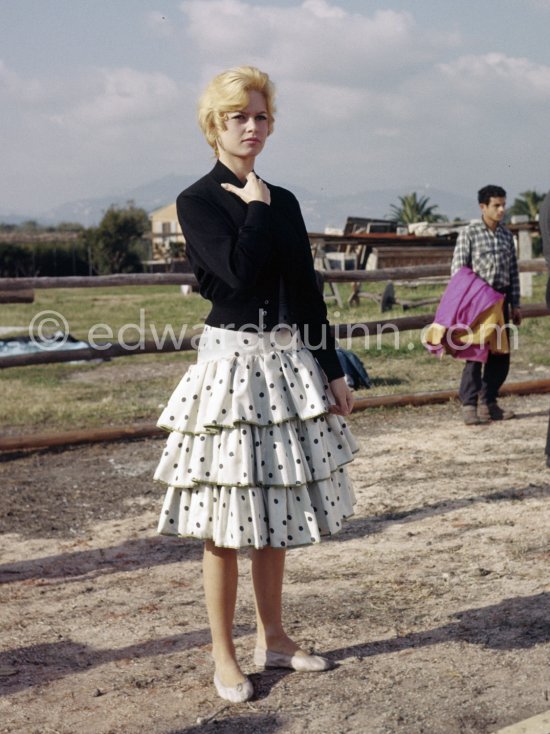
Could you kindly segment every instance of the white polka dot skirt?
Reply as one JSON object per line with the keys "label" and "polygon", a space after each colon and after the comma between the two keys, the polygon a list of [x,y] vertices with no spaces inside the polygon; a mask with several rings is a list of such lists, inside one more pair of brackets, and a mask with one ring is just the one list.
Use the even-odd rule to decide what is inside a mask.
{"label": "white polka dot skirt", "polygon": [[155,479],[168,485],[159,523],[158,533],[212,540],[219,547],[291,547],[320,542],[321,536],[339,532],[343,519],[352,515],[355,498],[345,467],[358,449],[344,419],[326,412],[332,397],[324,376],[311,353],[302,345],[298,334],[285,329],[269,334],[239,332],[206,326],[200,339],[197,363],[188,369],[159,418],[158,425],[169,432],[164,452],[155,473]]}

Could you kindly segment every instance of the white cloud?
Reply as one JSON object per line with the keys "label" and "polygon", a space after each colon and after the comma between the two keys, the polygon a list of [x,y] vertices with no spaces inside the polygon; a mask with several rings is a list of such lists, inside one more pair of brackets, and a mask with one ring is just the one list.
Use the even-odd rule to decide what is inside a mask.
{"label": "white cloud", "polygon": [[529,97],[539,101],[546,106],[550,95],[550,66],[539,64],[524,58],[509,57],[502,53],[491,53],[477,56],[473,55],[461,57],[450,63],[441,64],[439,68],[444,77],[463,93],[476,96],[483,92],[493,98],[503,96],[510,100],[518,101],[518,97]]}
{"label": "white cloud", "polygon": [[267,179],[335,194],[393,187],[426,181],[439,188],[475,191],[479,181],[517,179],[518,190],[536,187],[548,176],[545,158],[540,153],[550,120],[546,109],[550,91],[550,67],[533,58],[529,52],[513,54],[496,39],[479,42],[477,54],[475,38],[463,45],[459,33],[440,32],[417,19],[413,2],[408,13],[391,7],[375,10],[338,0],[203,0],[184,0],[170,17],[163,14],[161,3],[139,17],[144,35],[138,61],[131,55],[136,49],[122,46],[108,59],[97,38],[96,65],[68,63],[59,71],[0,63],[0,136],[7,142],[4,162],[10,181],[3,194],[4,201],[25,200],[31,187],[39,197],[44,191],[61,201],[152,179],[176,170],[199,175],[210,164],[209,149],[201,140],[195,118],[195,104],[202,86],[216,73],[231,66],[250,62],[269,72],[277,87],[276,131],[259,163]]}
{"label": "white cloud", "polygon": [[4,95],[7,99],[28,105],[39,103],[45,101],[55,92],[55,88],[50,88],[41,80],[34,78],[27,78],[17,73],[6,65],[4,61],[0,60],[0,94]]}
{"label": "white cloud", "polygon": [[139,119],[155,118],[171,107],[178,98],[178,86],[170,77],[159,73],[147,73],[128,68],[99,69],[92,73],[83,87],[82,99],[75,105],[52,117],[57,123],[65,125],[79,124],[87,127],[127,121],[134,122]]}
{"label": "white cloud", "polygon": [[0,62],[0,100],[3,110],[0,126],[0,136],[11,144],[5,146],[3,164],[10,173],[10,184],[2,193],[0,208],[19,207],[26,202],[39,199],[48,203],[75,198],[109,193],[119,187],[124,189],[173,171],[182,153],[177,141],[190,135],[194,124],[183,115],[184,100],[194,93],[164,74],[127,68],[106,68],[77,70],[68,78],[51,77],[33,78],[16,73]]}
{"label": "white cloud", "polygon": [[300,5],[281,7],[273,5],[255,5],[239,0],[186,0],[181,6],[187,22],[187,34],[205,63],[211,64],[213,59],[221,66],[233,66],[239,63],[249,62],[262,66],[276,78],[356,85],[362,84],[367,80],[374,84],[381,73],[386,77],[393,71],[410,71],[434,57],[435,50],[442,46],[456,43],[456,36],[449,34],[431,35],[418,26],[410,13],[391,10],[376,10],[372,16],[350,12],[325,0],[307,0]]}

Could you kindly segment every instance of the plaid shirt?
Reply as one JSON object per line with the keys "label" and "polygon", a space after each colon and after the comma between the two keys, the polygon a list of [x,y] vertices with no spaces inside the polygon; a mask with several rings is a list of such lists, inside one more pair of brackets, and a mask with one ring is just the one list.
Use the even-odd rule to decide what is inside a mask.
{"label": "plaid shirt", "polygon": [[515,246],[512,233],[502,224],[498,224],[494,233],[482,221],[471,224],[460,231],[456,243],[451,266],[451,276],[462,266],[468,266],[481,278],[497,290],[507,294],[512,308],[519,306],[520,296],[519,278]]}

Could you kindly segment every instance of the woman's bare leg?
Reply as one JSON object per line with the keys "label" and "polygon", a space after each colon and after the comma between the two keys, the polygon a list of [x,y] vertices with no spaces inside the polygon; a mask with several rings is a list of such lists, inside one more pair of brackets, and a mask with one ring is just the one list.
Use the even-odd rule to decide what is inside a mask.
{"label": "woman's bare leg", "polygon": [[257,647],[291,655],[299,650],[299,646],[290,639],[284,630],[282,620],[282,590],[286,552],[285,549],[277,549],[266,547],[260,550],[256,549],[251,551],[252,569],[252,574],[255,597],[257,622]]}
{"label": "woman's bare leg", "polygon": [[206,541],[204,550],[203,565],[203,579],[207,609],[212,637],[212,654],[215,664],[216,672],[223,685],[233,687],[246,680],[236,660],[232,631],[237,594],[238,575],[237,551],[232,549],[216,547],[212,541]]}

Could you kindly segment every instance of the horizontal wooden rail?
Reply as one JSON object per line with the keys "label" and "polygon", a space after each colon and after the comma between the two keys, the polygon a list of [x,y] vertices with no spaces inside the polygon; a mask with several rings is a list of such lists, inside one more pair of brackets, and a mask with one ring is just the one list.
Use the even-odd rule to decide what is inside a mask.
{"label": "horizontal wooden rail", "polygon": [[[397,394],[373,397],[357,398],[354,405],[354,411],[378,407],[393,407],[418,406],[448,402],[458,398],[458,391],[454,389],[446,390],[405,394]],[[499,390],[499,396],[538,394],[550,392],[550,379],[540,379],[542,380],[527,381],[505,384]]]}
{"label": "horizontal wooden rail", "polygon": [[[166,431],[160,429],[153,423],[130,426],[86,429],[62,432],[48,432],[0,438],[0,451],[6,454],[23,451],[62,447],[83,444],[161,436],[166,435]],[[357,398],[354,407],[354,412],[371,408],[415,406],[443,403],[459,398],[457,390],[439,391]],[[544,379],[506,384],[500,389],[500,396],[516,395],[541,394],[550,392],[550,379]]]}
{"label": "horizontal wooden rail", "polygon": [[0,357],[0,369],[10,367],[69,362],[75,361],[104,360],[122,356],[129,356],[133,354],[168,353],[191,350],[197,347],[192,337],[174,341],[167,339],[163,342],[147,341],[126,344],[114,343],[106,348],[95,348],[91,347],[78,349],[46,349],[36,352]]}
{"label": "horizontal wooden rail", "polygon": [[34,289],[20,289],[14,290],[12,289],[4,291],[0,290],[0,304],[13,303],[30,303],[34,302]]}
{"label": "horizontal wooden rail", "polygon": [[[170,285],[198,285],[195,276],[191,273],[135,273],[97,276],[38,277],[34,278],[0,278],[0,290],[71,288],[137,286]],[[450,276],[450,268],[448,264],[434,264],[415,266],[399,267],[376,270],[326,270],[320,271],[326,282],[345,282],[403,280],[413,280],[438,276]],[[519,261],[518,265],[521,272],[545,272],[547,268],[545,259],[538,259]]]}
{"label": "horizontal wooden rail", "polygon": [[[189,337],[174,341],[168,338],[156,341],[151,340],[127,344],[115,343],[104,349],[90,347],[81,349],[46,349],[36,352],[0,357],[0,369],[5,368],[78,361],[87,361],[97,359],[108,359],[116,357],[155,353],[171,353],[196,349],[200,331]],[[435,313],[362,322],[331,325],[331,332],[340,340],[400,332],[410,331],[422,329],[433,321]],[[530,318],[550,315],[550,313],[545,304],[531,304],[522,308],[523,317]]]}
{"label": "horizontal wooden rail", "polygon": [[[429,265],[410,266],[378,269],[379,270],[339,270],[321,271],[325,280],[329,282],[358,282],[398,280],[414,280],[441,276],[450,277],[450,264],[433,264]],[[547,266],[544,259],[535,259],[518,261],[519,272],[546,272]]]}
{"label": "horizontal wooden rail", "polygon": [[[200,331],[188,337],[174,341],[169,338],[156,341],[151,340],[127,344],[115,343],[104,349],[90,347],[81,349],[46,349],[36,352],[0,357],[0,369],[44,364],[103,359],[140,354],[161,353],[171,353],[196,349]],[[399,332],[418,330],[433,322],[435,313],[362,322],[344,323],[331,326],[331,331],[339,340]],[[548,316],[550,312],[545,304],[528,304],[521,309],[524,318]]]}
{"label": "horizontal wooden rail", "polygon": [[196,277],[191,273],[134,273],[132,274],[120,274],[100,276],[75,276],[53,277],[17,278],[0,278],[0,290],[16,290],[20,288],[52,289],[57,288],[82,288],[163,285],[197,285]]}
{"label": "horizontal wooden rail", "polygon": [[161,429],[157,428],[155,424],[144,424],[140,425],[118,427],[85,429],[59,432],[49,432],[0,438],[0,452],[10,452],[46,448],[129,439],[143,438],[165,434]]}

